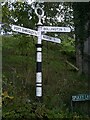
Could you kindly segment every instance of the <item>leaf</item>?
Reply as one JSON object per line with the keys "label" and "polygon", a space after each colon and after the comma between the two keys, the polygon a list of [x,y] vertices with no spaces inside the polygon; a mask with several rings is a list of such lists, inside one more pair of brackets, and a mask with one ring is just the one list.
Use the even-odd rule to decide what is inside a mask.
{"label": "leaf", "polygon": [[3,94],[2,92],[2,96],[7,97],[8,97],[8,92],[6,90]]}

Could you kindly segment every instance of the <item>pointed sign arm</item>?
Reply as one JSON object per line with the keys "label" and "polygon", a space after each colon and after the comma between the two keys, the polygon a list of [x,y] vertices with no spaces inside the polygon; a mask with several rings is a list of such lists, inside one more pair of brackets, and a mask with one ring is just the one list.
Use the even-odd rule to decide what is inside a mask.
{"label": "pointed sign arm", "polygon": [[42,31],[49,32],[70,32],[71,31],[70,27],[60,27],[48,26],[42,26]]}
{"label": "pointed sign arm", "polygon": [[[38,31],[33,30],[28,28],[20,27],[22,26],[12,25],[12,27],[11,27],[13,31],[22,33],[30,35],[37,36],[38,38]],[[42,35],[42,39],[48,41],[57,43],[61,43],[61,40],[58,38],[53,37],[45,35]]]}

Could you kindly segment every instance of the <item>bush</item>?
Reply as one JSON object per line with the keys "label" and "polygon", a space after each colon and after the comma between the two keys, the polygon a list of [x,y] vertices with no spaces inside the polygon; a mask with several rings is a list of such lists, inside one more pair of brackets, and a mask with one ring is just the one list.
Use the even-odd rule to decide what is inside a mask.
{"label": "bush", "polygon": [[[68,109],[67,108],[62,111],[63,110],[57,109],[50,109],[46,108],[46,106],[44,104],[35,102],[36,103],[32,102],[34,103],[30,102],[30,103],[24,100],[17,99],[17,100],[13,102],[14,103],[6,106],[3,106],[3,110],[2,119],[5,120],[34,120],[32,119],[37,120],[47,120],[53,118],[54,120],[54,118],[58,120],[61,118],[73,118],[73,120],[79,120],[77,119],[84,120],[82,116],[81,116],[76,113],[74,114],[70,113]],[[88,120],[90,119],[87,116]]]}
{"label": "bush", "polygon": [[61,37],[62,39],[61,47],[62,49],[61,48],[62,52],[63,52],[67,54],[72,55],[75,53],[75,40],[73,38],[69,37],[66,35],[65,35]]}

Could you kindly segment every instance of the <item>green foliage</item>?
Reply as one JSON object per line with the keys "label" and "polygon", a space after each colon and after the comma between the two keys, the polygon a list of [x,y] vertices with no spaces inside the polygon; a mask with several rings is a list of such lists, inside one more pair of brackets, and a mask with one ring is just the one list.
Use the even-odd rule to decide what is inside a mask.
{"label": "green foliage", "polygon": [[[36,102],[35,103],[33,102],[28,103],[28,102],[24,100],[26,99],[19,99],[21,98],[15,100],[18,102],[13,101],[12,103],[6,106],[4,106],[2,119],[5,120],[29,120],[27,119],[31,120],[33,119],[38,120],[51,119],[55,119],[60,120],[58,119],[65,118],[63,119],[67,118],[71,119],[72,118],[74,120],[79,120],[77,119],[84,120],[84,116],[82,116],[76,113],[70,113],[68,109],[66,107],[64,110],[56,109],[52,108],[54,109],[48,109],[44,104]],[[87,120],[89,120],[89,119],[88,115],[87,118],[86,116]]]}
{"label": "green foliage", "polygon": [[10,31],[12,31],[10,27],[10,25],[15,24],[21,26],[27,27],[28,29],[28,27],[33,28],[35,28],[36,23],[35,25],[36,22],[37,24],[37,20],[38,20],[33,9],[32,9],[31,5],[30,5],[25,2],[24,3],[20,2],[17,2],[13,3],[10,5],[9,6],[7,2],[6,4],[2,6],[2,22],[4,23],[3,28],[6,33]]}
{"label": "green foliage", "polygon": [[88,34],[89,26],[87,26],[87,23],[90,19],[90,14],[89,16],[90,12],[89,10],[90,8],[90,3],[88,2],[84,3],[86,4],[79,2],[81,3],[73,3],[72,7],[73,6],[74,13],[73,11],[74,16],[74,20],[75,26],[76,27],[75,32],[78,39],[79,37],[80,41],[78,42],[83,43],[81,42],[85,41],[85,38],[90,35]]}
{"label": "green foliage", "polygon": [[[30,119],[32,120],[33,118],[38,119],[46,119],[53,118],[57,119],[64,118],[83,119],[80,115],[76,114],[71,114],[68,109],[70,106],[71,95],[84,92],[88,92],[88,82],[85,77],[78,76],[77,72],[71,71],[70,70],[71,68],[64,63],[67,59],[67,54],[71,55],[75,53],[75,48],[73,39],[67,36],[62,36],[63,42],[62,40],[62,45],[57,45],[53,43],[48,43],[48,48],[46,42],[43,42],[43,94],[44,92],[43,102],[44,104],[30,102],[30,101],[35,100],[35,50],[36,52],[35,46],[36,40],[32,41],[32,37],[30,37],[20,34],[22,35],[18,35],[10,37],[3,37],[3,85],[5,82],[5,90],[7,90],[7,95],[4,94],[3,105],[3,119],[9,120],[16,119],[23,120]],[[3,21],[4,23],[21,25],[25,27],[35,28],[35,24],[38,20],[34,13],[34,12],[30,6],[26,4],[17,2],[19,3],[12,4],[15,9],[10,10],[9,8],[8,10],[7,4],[2,8],[3,10]],[[54,4],[54,3],[50,4],[44,3],[46,4],[45,9],[47,9],[48,14],[46,19],[46,23],[50,25],[51,22],[53,26],[54,25],[62,25],[60,26],[66,25],[66,23],[60,24],[62,23],[57,23],[57,18],[56,14],[58,10],[56,9],[59,5],[58,3]],[[48,12],[48,8],[50,12],[53,4],[54,8],[51,13]],[[65,51],[66,55],[62,54],[61,51]],[[66,11],[68,7],[64,7],[65,11]],[[55,17],[55,19],[52,18],[53,14]],[[10,99],[12,95],[14,99]],[[28,16],[28,11],[30,12],[29,15],[31,16]],[[48,21],[48,17],[49,15],[50,19]],[[63,10],[59,12],[63,13],[63,11]],[[64,12],[66,14],[68,14],[68,12]],[[5,93],[4,88],[3,91]],[[70,18],[70,13],[69,16]],[[81,33],[81,28],[80,31]]]}
{"label": "green foliage", "polygon": [[69,61],[76,66],[75,63],[76,65],[76,54],[75,50],[76,52],[75,43],[75,39],[71,37],[70,37],[67,35],[61,35],[61,37],[60,37],[62,41],[61,44],[60,49],[61,53],[67,56],[68,57],[66,57],[68,61]]}
{"label": "green foliage", "polygon": [[17,100],[18,104],[17,103],[13,103],[15,109],[12,108],[12,106],[8,106],[9,110],[7,111],[3,111],[3,119],[9,120],[13,119],[14,120],[20,119],[18,120],[24,119],[22,120],[27,119],[31,118],[29,119],[35,118],[35,114],[33,113],[32,112],[31,104],[27,104],[23,103],[22,102]]}
{"label": "green foliage", "polygon": [[[61,49],[61,45],[57,45],[53,43],[48,43],[44,41],[43,44],[43,67],[42,65],[43,71],[43,104],[45,105],[39,104],[35,105],[30,103],[31,107],[29,106],[27,109],[34,107],[35,107],[34,113],[32,113],[31,110],[29,112],[24,108],[25,104],[28,106],[26,101],[28,100],[26,99],[30,99],[30,101],[34,101],[35,99],[35,54],[36,50],[35,47],[36,39],[34,38],[33,42],[31,37],[21,35],[17,35],[15,36],[7,37],[3,37],[3,94],[6,90],[8,94],[7,97],[4,97],[3,102],[3,114],[4,118],[10,115],[11,117],[15,114],[17,118],[19,116],[17,112],[13,110],[15,109],[20,111],[20,116],[26,116],[27,119],[26,113],[27,115],[28,113],[31,117],[36,117],[42,119],[44,115],[44,117],[50,118],[54,117],[54,118],[58,117],[62,117],[69,116],[69,109],[66,108],[70,107],[70,99],[72,94],[76,94],[84,92],[88,92],[87,87],[88,82],[84,76],[83,77],[78,76],[77,72],[71,71],[69,70],[71,70],[70,66],[67,66],[65,62],[67,60],[67,56],[61,53],[62,47]],[[20,104],[21,108],[20,110],[19,105],[16,103]],[[10,97],[15,97],[11,100]],[[7,110],[10,109],[10,112]]]}
{"label": "green foliage", "polygon": [[[14,24],[26,27],[33,28],[35,29],[36,27],[37,22],[38,24],[38,17],[37,17],[33,8],[32,5],[30,5],[25,2],[24,3],[20,2],[16,2],[11,5],[7,5],[9,4],[7,2],[4,6],[3,4],[2,11],[2,22],[7,24],[4,29],[7,29],[4,31],[9,31],[8,25],[10,24]],[[66,26],[66,25],[73,26],[72,15],[74,14],[72,14],[73,12],[71,6],[67,6],[69,5],[64,3],[58,2],[51,2],[49,5],[48,2],[44,2],[46,3],[35,3],[35,7],[37,6],[41,6],[44,10],[45,11],[45,15],[42,20],[43,24],[49,25]]]}
{"label": "green foliage", "polygon": [[18,37],[14,36],[13,37],[7,36],[2,38],[3,40],[3,90],[7,90],[8,92],[11,96],[13,95],[16,96],[14,95],[19,95],[23,92],[22,91],[28,92],[27,93],[31,95],[33,94],[27,89],[34,89],[34,87],[35,81],[33,80],[35,76],[34,77],[35,71],[35,43],[32,42],[34,42],[31,37],[27,37],[26,35],[26,37],[22,35],[16,36]]}
{"label": "green foliage", "polygon": [[76,41],[76,45],[80,47],[78,48],[81,52],[82,56],[84,52],[84,42],[86,41],[90,34],[89,35],[90,31],[90,26],[89,28],[90,24],[89,26],[90,22],[90,9],[89,11],[90,7],[90,3],[88,2],[85,3],[85,4],[81,2],[77,2],[79,3],[74,3],[72,4],[73,8],[74,12],[73,10],[74,20],[75,29]]}
{"label": "green foliage", "polygon": [[63,35],[62,37],[61,35],[62,43],[61,42],[62,51],[63,51],[67,54],[73,54],[71,53],[75,54],[75,40],[73,38],[66,36],[68,35]]}

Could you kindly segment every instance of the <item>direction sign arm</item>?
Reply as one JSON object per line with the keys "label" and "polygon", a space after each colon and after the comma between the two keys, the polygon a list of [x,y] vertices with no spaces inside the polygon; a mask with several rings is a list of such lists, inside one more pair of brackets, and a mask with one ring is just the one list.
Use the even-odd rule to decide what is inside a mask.
{"label": "direction sign arm", "polygon": [[49,32],[70,32],[71,31],[70,27],[58,27],[54,26],[56,27],[52,26],[43,26],[42,29],[42,31]]}
{"label": "direction sign arm", "polygon": [[30,35],[38,36],[38,32],[34,30],[28,28],[20,27],[22,26],[12,25],[12,27],[11,27],[13,31],[22,33]]}
{"label": "direction sign arm", "polygon": [[57,43],[61,43],[61,40],[58,38],[53,37],[45,35],[42,35],[42,39],[48,41]]}

